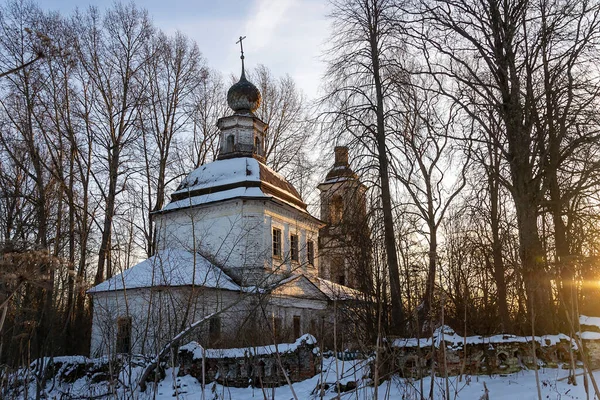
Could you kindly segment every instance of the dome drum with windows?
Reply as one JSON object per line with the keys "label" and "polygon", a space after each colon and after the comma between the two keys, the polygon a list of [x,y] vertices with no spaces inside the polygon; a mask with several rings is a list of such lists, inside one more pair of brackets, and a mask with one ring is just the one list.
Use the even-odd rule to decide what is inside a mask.
{"label": "dome drum with windows", "polygon": [[263,163],[265,162],[265,141],[268,125],[258,118],[254,113],[260,105],[261,95],[257,87],[246,79],[242,57],[242,73],[239,81],[231,86],[227,94],[228,105],[233,110],[234,114],[219,119],[217,125],[221,132],[219,153],[217,159],[220,160],[238,157],[252,157]]}

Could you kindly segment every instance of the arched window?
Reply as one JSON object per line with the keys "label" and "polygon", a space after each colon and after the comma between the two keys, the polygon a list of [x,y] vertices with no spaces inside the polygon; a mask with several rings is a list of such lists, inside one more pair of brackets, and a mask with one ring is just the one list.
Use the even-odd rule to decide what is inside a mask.
{"label": "arched window", "polygon": [[233,152],[234,150],[234,148],[235,140],[233,135],[229,135],[227,138],[226,147],[226,152]]}
{"label": "arched window", "polygon": [[334,224],[341,222],[343,214],[343,198],[339,195],[334,195],[330,202],[330,222]]}
{"label": "arched window", "polygon": [[254,150],[256,154],[262,155],[261,141],[260,140],[258,136],[256,136],[254,142]]}

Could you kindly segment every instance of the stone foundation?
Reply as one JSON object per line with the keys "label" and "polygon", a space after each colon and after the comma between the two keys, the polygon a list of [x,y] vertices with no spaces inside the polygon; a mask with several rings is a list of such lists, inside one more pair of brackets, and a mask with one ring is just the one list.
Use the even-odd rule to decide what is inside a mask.
{"label": "stone foundation", "polygon": [[198,381],[202,383],[203,375],[202,357],[204,352],[204,382],[209,383],[215,381],[225,386],[244,387],[251,385],[257,387],[268,387],[279,386],[287,384],[283,370],[291,382],[298,382],[312,377],[318,373],[319,362],[315,346],[316,340],[310,335],[304,335],[294,343],[269,346],[234,349],[204,349],[194,342],[180,348],[179,355],[180,368],[179,374],[184,375],[188,374],[195,377]]}
{"label": "stone foundation", "polygon": [[[467,374],[506,374],[536,368],[535,359],[538,367],[555,368],[571,368],[571,350],[575,362],[579,367],[584,354],[593,369],[600,368],[600,332],[583,332],[580,337],[584,352],[579,351],[575,340],[564,334],[535,337],[535,346],[531,345],[533,338],[507,335],[460,337],[449,326],[437,329],[433,338],[415,339],[394,339],[379,354],[379,375],[381,379],[386,379],[395,374],[414,379],[430,375],[432,370],[437,376]],[[252,386],[261,387],[281,386],[287,384],[282,368],[292,382],[302,381],[319,373],[320,361],[313,336],[305,335],[294,343],[260,347],[233,349],[216,349],[204,350],[195,342],[180,348],[180,375],[190,374],[202,382],[202,355],[204,351],[205,365],[204,380],[207,384],[214,381],[227,386],[242,387]]]}
{"label": "stone foundation", "polygon": [[[445,362],[444,359],[444,348],[399,348],[391,347],[386,350],[386,358],[393,360],[393,364],[386,367],[391,373],[397,372],[404,377],[417,378],[429,375],[432,365],[438,375],[479,374],[495,374],[516,372],[525,368],[531,369],[535,366],[531,343],[505,343],[494,345],[487,344],[467,345],[466,349],[445,348]],[[570,360],[568,342],[555,344],[543,347],[535,346],[539,365],[547,367],[557,367],[560,363],[569,364]],[[577,351],[573,356],[577,358]]]}
{"label": "stone foundation", "polygon": [[[419,339],[396,339],[383,352],[380,370],[387,376],[396,373],[403,377],[418,378],[430,375],[432,367],[436,375],[481,374],[501,374],[517,372],[522,369],[535,369],[532,338],[509,335],[499,335],[487,337],[473,336],[464,338],[458,335],[447,326],[437,330],[433,338]],[[556,368],[562,364],[568,368],[571,363],[569,349],[573,348],[573,356],[576,362],[581,356],[575,341],[565,335],[550,335],[535,338],[535,356],[540,367]],[[592,365],[600,365],[600,340],[583,340],[584,351]]]}

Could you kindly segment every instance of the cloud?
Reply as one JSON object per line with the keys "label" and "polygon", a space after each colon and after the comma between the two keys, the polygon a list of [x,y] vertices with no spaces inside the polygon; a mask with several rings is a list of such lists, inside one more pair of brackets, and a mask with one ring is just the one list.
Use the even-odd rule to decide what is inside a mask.
{"label": "cloud", "polygon": [[265,48],[270,44],[277,29],[286,18],[286,14],[298,0],[257,0],[255,7],[256,11],[252,13],[246,23],[245,30],[252,35],[253,44],[257,50]]}
{"label": "cloud", "polygon": [[316,96],[320,78],[322,76],[324,67],[319,59],[322,47],[329,33],[329,22],[326,17],[329,11],[329,3],[322,0],[285,0],[281,1],[265,0],[258,0],[248,11],[245,27],[246,31],[242,33],[248,37],[244,47],[246,58],[246,66],[251,69],[258,64],[263,64],[272,70],[275,76],[290,74],[299,88],[312,98]]}

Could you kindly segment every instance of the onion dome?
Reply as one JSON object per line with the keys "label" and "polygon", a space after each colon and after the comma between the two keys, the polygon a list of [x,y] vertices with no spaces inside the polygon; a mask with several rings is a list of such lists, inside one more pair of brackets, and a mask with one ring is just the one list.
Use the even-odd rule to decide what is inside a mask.
{"label": "onion dome", "polygon": [[227,101],[230,108],[237,113],[252,113],[257,110],[260,105],[261,99],[261,94],[257,87],[246,79],[243,67],[242,69],[242,73],[239,81],[232,86],[228,91],[227,96]]}
{"label": "onion dome", "polygon": [[227,101],[230,108],[236,113],[252,113],[259,107],[261,100],[261,94],[257,87],[246,79],[244,67],[244,55],[242,42],[245,36],[240,36],[238,43],[240,44],[242,68],[240,80],[230,88],[227,94]]}

